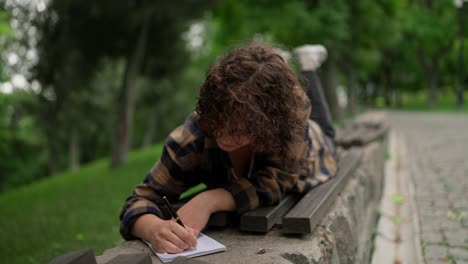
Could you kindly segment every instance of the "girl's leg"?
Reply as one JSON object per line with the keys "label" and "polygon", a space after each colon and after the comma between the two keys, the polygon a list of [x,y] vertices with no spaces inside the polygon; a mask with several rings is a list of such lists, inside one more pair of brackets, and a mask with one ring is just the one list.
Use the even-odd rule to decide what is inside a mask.
{"label": "girl's leg", "polygon": [[319,77],[315,71],[303,71],[302,73],[306,80],[305,88],[308,96],[311,102],[312,109],[310,118],[314,121],[321,127],[323,131],[329,138],[334,139],[335,135],[335,130],[332,124],[332,120],[329,108],[325,98]]}
{"label": "girl's leg", "polygon": [[328,105],[325,98],[319,77],[318,76],[316,71],[325,60],[327,56],[327,52],[324,46],[320,45],[305,45],[295,49],[294,52],[300,63],[303,75],[306,80],[306,92],[311,102],[312,109],[310,118],[314,121],[317,122],[327,136],[333,141],[335,134],[335,129],[333,128],[331,116]]}

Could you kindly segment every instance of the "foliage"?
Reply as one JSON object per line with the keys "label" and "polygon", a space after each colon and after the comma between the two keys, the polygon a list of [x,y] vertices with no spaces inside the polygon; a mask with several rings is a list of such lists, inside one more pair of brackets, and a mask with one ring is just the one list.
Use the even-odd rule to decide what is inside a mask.
{"label": "foliage", "polygon": [[0,179],[0,191],[2,191],[28,183],[47,175],[45,154],[41,149],[43,141],[41,135],[35,129],[34,122],[31,117],[27,116],[22,106],[26,102],[32,98],[26,92],[18,91],[11,94],[0,94],[0,156],[5,158],[0,159],[0,171],[2,171]]}
{"label": "foliage", "polygon": [[[210,1],[198,2],[185,1],[180,4],[185,8],[180,8],[163,1],[118,2],[107,0],[108,1],[89,2],[84,6],[82,1],[74,0],[52,1],[49,6],[49,11],[46,17],[38,20],[39,28],[42,34],[40,45],[41,55],[37,69],[37,77],[57,91],[65,91],[69,94],[69,80],[79,83],[81,87],[72,87],[72,89],[89,88],[88,82],[96,68],[105,58],[114,61],[122,61],[124,66],[118,91],[115,95],[115,123],[112,161],[112,165],[120,165],[125,159],[132,133],[134,106],[135,83],[140,75],[144,76],[153,80],[175,76],[183,70],[183,63],[187,61],[187,54],[181,34],[187,29],[188,21],[201,14]],[[50,57],[50,49],[56,50],[57,56]],[[67,80],[65,84],[61,84],[60,80]],[[70,71],[63,71],[70,67]],[[53,75],[59,76],[54,79]]]}
{"label": "foliage", "polygon": [[[0,9],[0,50],[4,48],[5,44],[4,43],[8,40],[12,39],[13,37],[11,29],[9,25],[9,17],[7,13],[4,10]],[[6,78],[5,74],[3,70],[3,62],[0,62],[0,83],[6,80]]]}
{"label": "foliage", "polygon": [[418,63],[415,67],[411,67],[411,63],[406,67],[406,71],[414,70],[419,72],[419,77],[413,87],[427,87],[429,96],[428,101],[429,106],[434,107],[437,102],[438,89],[442,85],[440,73],[442,64],[447,60],[447,56],[453,47],[457,34],[458,28],[457,17],[457,11],[451,0],[444,0],[442,1],[430,1],[412,2],[408,1],[405,5],[403,10],[401,31],[405,39],[406,51],[405,55],[408,56],[409,60]]}
{"label": "foliage", "polygon": [[[356,98],[364,104],[375,106],[401,105],[405,109],[426,109],[430,97],[438,96],[440,101],[435,104],[435,109],[453,110],[454,103],[452,94],[458,82],[458,59],[461,42],[456,37],[458,32],[457,11],[451,1],[367,0],[358,1],[344,0],[239,1],[227,0],[214,5],[215,1],[207,0],[199,2],[183,1],[177,6],[164,1],[141,1],[133,2],[61,0],[49,2],[44,11],[22,5],[23,1],[11,1],[6,13],[0,11],[0,32],[22,37],[9,40],[23,62],[31,46],[37,50],[39,61],[33,70],[9,69],[8,74],[23,74],[32,81],[37,80],[39,88],[19,96],[5,97],[0,106],[0,119],[2,123],[2,150],[8,158],[2,163],[5,173],[0,181],[4,189],[44,177],[51,172],[73,168],[73,162],[83,164],[107,155],[116,143],[112,141],[118,129],[115,124],[128,123],[129,145],[133,148],[145,147],[156,141],[162,140],[193,111],[199,87],[209,66],[217,56],[235,46],[253,40],[260,40],[275,44],[290,51],[298,45],[323,43],[329,50],[329,58],[320,70],[327,97],[332,97],[337,84],[346,88],[349,103]],[[136,43],[146,24],[150,25],[141,63],[135,65],[133,96],[125,107],[120,104],[131,63],[129,58],[139,49]],[[202,28],[203,44],[197,48],[188,48],[188,28],[196,24]],[[14,138],[8,127],[14,115],[17,119],[18,129],[27,136]],[[126,121],[117,113],[123,109],[135,118]],[[13,32],[7,27],[11,18],[17,22]],[[18,142],[25,146],[20,153],[14,146]],[[427,87],[432,87],[435,93],[428,97]],[[468,50],[468,40],[463,47]],[[39,157],[31,162],[29,157]],[[468,61],[467,51],[463,60]],[[39,139],[31,142],[28,137]],[[364,108],[356,106],[355,111]]]}
{"label": "foliage", "polygon": [[[400,107],[394,109],[401,111],[416,111],[425,112],[429,111],[434,112],[457,112],[456,103],[456,95],[449,90],[444,92],[442,92],[437,103],[432,109],[427,106],[428,94],[424,91],[421,90],[417,92],[403,92],[401,95],[402,102]],[[384,98],[379,98],[376,103],[376,107],[382,109],[386,109]],[[459,112],[462,114],[468,113],[468,105],[465,104],[463,109]],[[465,92],[465,98],[468,98],[468,92]]]}

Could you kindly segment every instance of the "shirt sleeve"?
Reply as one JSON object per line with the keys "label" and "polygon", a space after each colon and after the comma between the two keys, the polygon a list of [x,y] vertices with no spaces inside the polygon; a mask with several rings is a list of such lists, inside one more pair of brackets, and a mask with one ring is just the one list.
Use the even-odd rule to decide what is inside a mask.
{"label": "shirt sleeve", "polygon": [[186,182],[191,182],[190,178],[194,177],[193,173],[195,169],[199,164],[200,143],[203,140],[194,128],[194,121],[189,118],[184,124],[173,131],[169,136],[165,143],[160,160],[154,166],[146,176],[143,182],[136,186],[132,195],[128,197],[121,211],[120,216],[121,224],[120,231],[122,236],[128,240],[136,238],[130,234],[131,228],[137,217],[146,214],[153,214],[161,218],[163,217],[157,203],[163,196],[167,196],[171,200],[176,200],[179,194],[187,189]]}
{"label": "shirt sleeve", "polygon": [[313,154],[316,158],[314,159],[313,164],[314,165],[312,169],[313,173],[309,178],[308,182],[315,183],[312,187],[319,184],[327,181],[336,175],[337,169],[336,153],[335,146],[333,140],[327,137],[316,123],[310,120],[309,136],[310,134],[311,141],[314,146],[312,150]]}

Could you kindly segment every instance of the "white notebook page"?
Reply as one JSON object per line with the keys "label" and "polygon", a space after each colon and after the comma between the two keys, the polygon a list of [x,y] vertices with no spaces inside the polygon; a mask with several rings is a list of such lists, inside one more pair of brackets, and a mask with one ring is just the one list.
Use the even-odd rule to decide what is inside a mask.
{"label": "white notebook page", "polygon": [[197,247],[194,249],[189,249],[184,251],[180,253],[173,254],[165,253],[159,253],[154,250],[149,242],[143,241],[150,247],[154,254],[158,256],[163,263],[169,262],[180,256],[191,258],[210,254],[225,251],[226,247],[220,243],[213,239],[201,233],[197,238]]}

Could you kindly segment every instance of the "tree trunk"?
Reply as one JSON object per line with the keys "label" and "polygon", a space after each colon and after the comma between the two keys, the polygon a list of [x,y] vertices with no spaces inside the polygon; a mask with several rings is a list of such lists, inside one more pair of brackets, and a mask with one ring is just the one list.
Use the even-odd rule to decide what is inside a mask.
{"label": "tree trunk", "polygon": [[356,98],[355,93],[357,89],[357,80],[355,74],[353,70],[349,70],[348,73],[349,83],[347,87],[348,108],[348,113],[350,114],[354,114],[356,110]]}
{"label": "tree trunk", "polygon": [[[378,93],[379,88],[375,83],[373,86],[373,90],[372,88],[369,95],[370,99],[370,103],[369,106],[372,107],[376,107],[377,103]],[[376,83],[378,83],[377,81]]]}
{"label": "tree trunk", "polygon": [[72,128],[72,129],[69,140],[69,169],[73,171],[79,169],[80,165],[80,158],[79,143],[79,139],[78,132],[76,129]]}
{"label": "tree trunk", "polygon": [[336,61],[332,58],[331,53],[329,58],[323,67],[323,75],[324,79],[323,83],[325,96],[328,103],[333,120],[338,120],[341,118],[341,114],[340,107],[338,103],[337,94],[337,78]]}
{"label": "tree trunk", "polygon": [[464,51],[464,21],[463,17],[464,17],[463,13],[464,5],[461,6],[463,7],[458,8],[459,14],[459,37],[460,41],[459,46],[458,63],[459,71],[459,80],[457,92],[457,110],[462,110],[464,106]]}
{"label": "tree trunk", "polygon": [[389,74],[390,70],[388,67],[384,67],[384,72],[382,75],[383,79],[382,77],[383,83],[382,82],[383,90],[384,104],[386,108],[391,107],[392,101],[392,92],[390,86],[390,78]]}
{"label": "tree trunk", "polygon": [[418,55],[420,59],[420,62],[423,68],[428,87],[428,106],[433,109],[437,103],[437,97],[439,77],[438,74],[439,74],[438,70],[439,60],[442,55],[450,46],[451,48],[451,43],[450,43],[439,50],[438,54],[431,56],[426,56],[424,50],[418,48]]}
{"label": "tree trunk", "polygon": [[148,119],[148,127],[145,133],[142,143],[142,148],[146,148],[152,145],[153,142],[156,129],[157,117],[157,109],[156,107],[152,107]]}
{"label": "tree trunk", "polygon": [[434,65],[431,65],[430,70],[426,72],[426,76],[428,83],[428,104],[431,109],[435,108],[437,104],[437,100],[438,80],[438,75],[437,70],[436,70]]}
{"label": "tree trunk", "polygon": [[57,148],[56,143],[54,143],[56,139],[54,137],[51,133],[49,133],[48,138],[48,142],[47,146],[48,150],[48,165],[49,175],[55,174],[55,173],[59,172],[60,167],[58,163],[58,152]]}
{"label": "tree trunk", "polygon": [[395,104],[397,108],[401,108],[402,106],[402,98],[400,89],[396,89],[395,92]]}
{"label": "tree trunk", "polygon": [[375,107],[375,95],[376,85],[374,81],[370,81],[366,86],[365,92],[366,98],[366,106],[369,107]]}
{"label": "tree trunk", "polygon": [[111,167],[118,167],[126,163],[131,137],[131,132],[133,120],[134,104],[135,85],[141,66],[146,47],[149,22],[147,18],[143,25],[137,41],[136,46],[128,57],[127,57],[123,81],[117,101],[117,116],[114,142],[111,163]]}

